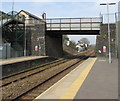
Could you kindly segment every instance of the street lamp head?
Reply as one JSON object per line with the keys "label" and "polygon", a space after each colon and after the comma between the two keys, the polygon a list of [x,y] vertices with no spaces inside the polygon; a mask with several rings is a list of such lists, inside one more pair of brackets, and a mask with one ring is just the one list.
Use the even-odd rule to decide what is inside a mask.
{"label": "street lamp head", "polygon": [[109,3],[109,5],[115,5],[117,3]]}
{"label": "street lamp head", "polygon": [[106,3],[102,3],[99,5],[108,5]]}
{"label": "street lamp head", "polygon": [[99,5],[115,5],[117,3],[102,3]]}

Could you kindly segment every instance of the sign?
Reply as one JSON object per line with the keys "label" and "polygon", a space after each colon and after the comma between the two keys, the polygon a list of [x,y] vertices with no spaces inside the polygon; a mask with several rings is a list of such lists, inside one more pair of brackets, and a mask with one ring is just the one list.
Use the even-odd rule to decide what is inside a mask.
{"label": "sign", "polygon": [[103,52],[106,52],[106,46],[103,46]]}
{"label": "sign", "polygon": [[38,46],[35,46],[35,51],[38,51]]}

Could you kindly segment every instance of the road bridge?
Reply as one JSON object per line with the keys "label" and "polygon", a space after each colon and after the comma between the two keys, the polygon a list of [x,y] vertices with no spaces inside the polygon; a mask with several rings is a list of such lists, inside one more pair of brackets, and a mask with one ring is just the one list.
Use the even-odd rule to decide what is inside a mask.
{"label": "road bridge", "polygon": [[100,29],[102,21],[102,18],[100,17],[95,17],[91,18],[58,18],[46,19],[46,31],[45,35],[46,39],[46,54],[52,56],[62,56],[63,52],[62,37],[62,35],[99,35],[100,33]]}
{"label": "road bridge", "polygon": [[58,35],[56,34],[61,35],[65,34],[74,35],[99,35],[100,27],[102,20],[102,18],[100,17],[94,17],[92,18],[58,18],[46,19],[46,34],[50,34],[54,35],[52,34]]}

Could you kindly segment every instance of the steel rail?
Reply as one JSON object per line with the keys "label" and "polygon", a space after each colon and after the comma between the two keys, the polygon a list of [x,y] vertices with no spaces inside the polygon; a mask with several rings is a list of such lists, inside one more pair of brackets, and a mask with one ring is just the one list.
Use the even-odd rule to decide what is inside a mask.
{"label": "steel rail", "polygon": [[[18,81],[34,75],[44,71],[51,68],[61,64],[67,62],[68,60],[63,60],[63,61],[61,60],[61,61],[57,61],[61,63],[56,64],[51,67],[51,66],[47,68],[44,68],[45,69],[39,70],[39,71],[29,74],[22,77],[20,77],[7,83],[3,84],[0,87],[3,87],[8,85],[12,83],[14,83]],[[48,64],[49,66],[50,64]],[[61,61],[62,61],[62,62]],[[57,62],[56,63],[57,63]]]}
{"label": "steel rail", "polygon": [[[63,58],[61,59],[47,63],[37,66],[33,68],[27,69],[16,73],[3,77],[2,76],[2,80],[7,78],[21,74],[26,72],[31,71],[35,69],[37,69],[50,64],[55,63],[56,63],[63,60]],[[1,80],[1,79],[0,78],[0,80]]]}

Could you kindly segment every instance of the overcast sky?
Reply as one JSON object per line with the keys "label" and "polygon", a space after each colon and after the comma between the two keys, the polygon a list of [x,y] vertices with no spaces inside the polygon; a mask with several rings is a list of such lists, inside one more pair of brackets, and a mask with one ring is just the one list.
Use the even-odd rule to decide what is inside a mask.
{"label": "overcast sky", "polygon": [[[105,2],[116,2],[116,3],[120,0],[106,0],[108,1],[102,0],[13,0],[15,1],[14,6],[14,10],[18,12],[21,10],[25,10],[31,13],[40,17],[40,16],[44,11],[47,15],[47,18],[60,17],[92,17],[99,17],[100,11],[102,14],[106,14],[107,10],[106,11],[106,6],[101,6],[98,4]],[[2,11],[6,12],[7,13],[12,10],[12,0],[3,0],[2,3]],[[89,39],[91,44],[95,44],[96,42],[96,36],[75,36],[71,35],[73,36],[69,36],[71,40],[73,40],[77,42],[79,39],[85,37]],[[117,12],[117,4],[113,6],[110,6],[110,13],[114,13]],[[114,16],[115,15],[111,15],[110,17],[110,21],[111,23],[115,21]],[[104,15],[104,18],[106,22],[106,15]]]}

